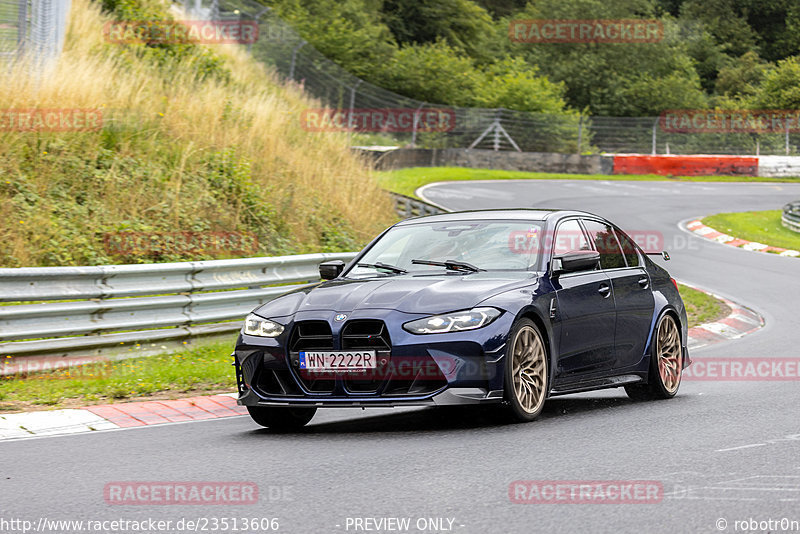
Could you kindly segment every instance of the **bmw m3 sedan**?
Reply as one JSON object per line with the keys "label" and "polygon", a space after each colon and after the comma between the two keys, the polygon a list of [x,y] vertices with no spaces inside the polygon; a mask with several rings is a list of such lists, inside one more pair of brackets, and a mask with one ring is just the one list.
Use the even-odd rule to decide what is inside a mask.
{"label": "bmw m3 sedan", "polygon": [[514,422],[532,421],[540,414],[547,397],[619,386],[636,400],[672,398],[678,390],[683,369],[690,364],[687,349],[687,315],[675,281],[641,249],[634,240],[609,221],[589,213],[575,211],[515,209],[450,213],[404,220],[384,231],[350,262],[332,261],[319,265],[322,282],[289,292],[257,308],[247,317],[234,351],[239,398],[257,424],[281,431],[308,424],[319,407],[431,406],[496,404],[500,414]]}

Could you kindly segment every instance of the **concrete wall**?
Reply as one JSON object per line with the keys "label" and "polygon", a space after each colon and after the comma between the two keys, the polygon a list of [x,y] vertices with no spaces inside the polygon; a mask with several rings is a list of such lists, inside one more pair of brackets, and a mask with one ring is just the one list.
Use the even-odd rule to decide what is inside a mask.
{"label": "concrete wall", "polygon": [[759,157],[741,156],[679,155],[649,155],[625,154],[614,156],[613,161],[614,174],[650,174],[678,176],[757,176],[759,165]]}
{"label": "concrete wall", "polygon": [[570,154],[500,151],[477,149],[402,149],[375,151],[367,149],[357,149],[379,170],[388,170],[401,168],[446,166],[472,168],[575,174],[653,174],[679,176],[707,176],[722,175],[776,177],[800,177],[800,156],[742,156],[710,155],[645,155],[641,154],[591,155],[587,156]]}
{"label": "concrete wall", "polygon": [[796,156],[760,156],[758,166],[758,176],[767,177],[800,177],[800,157]]}
{"label": "concrete wall", "polygon": [[400,149],[369,156],[374,159],[377,170],[386,170],[413,167],[423,167],[444,166],[538,172],[581,174],[610,174],[613,168],[613,157],[596,155],[586,156],[569,154],[499,151],[476,149]]}

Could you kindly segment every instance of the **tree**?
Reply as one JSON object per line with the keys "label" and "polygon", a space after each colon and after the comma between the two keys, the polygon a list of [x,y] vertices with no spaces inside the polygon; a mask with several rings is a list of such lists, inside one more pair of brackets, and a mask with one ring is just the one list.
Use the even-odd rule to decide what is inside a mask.
{"label": "tree", "polygon": [[476,0],[476,3],[480,5],[490,13],[495,18],[503,18],[523,9],[527,3],[527,0]]}
{"label": "tree", "polygon": [[381,2],[377,0],[274,0],[267,3],[273,6],[277,13],[313,46],[327,57],[355,75],[371,81],[376,66],[388,61],[397,49],[397,45],[390,31],[380,20],[380,10]]}
{"label": "tree", "polygon": [[[654,115],[672,107],[704,107],[706,100],[693,59],[689,56],[687,41],[680,33],[674,19],[663,18],[664,39],[653,43],[577,43],[519,44],[514,50],[554,82],[563,82],[566,87],[565,97],[570,106],[577,109],[587,109],[594,115]],[[655,18],[656,6],[652,0],[626,0],[609,4],[601,0],[541,0],[530,6],[516,18],[590,19]]]}
{"label": "tree", "polygon": [[404,46],[391,59],[379,67],[376,75],[382,87],[406,96],[430,103],[464,106],[472,105],[483,81],[471,58],[461,55],[442,39],[432,43]]}
{"label": "tree", "polygon": [[701,21],[730,56],[738,57],[750,51],[758,52],[764,59],[775,61],[797,54],[800,50],[800,4],[795,0],[685,0],[681,7],[681,18],[686,21]]}
{"label": "tree", "polygon": [[795,56],[778,62],[778,66],[767,73],[764,81],[752,101],[753,107],[763,109],[772,109],[795,110],[800,109],[800,56]]}
{"label": "tree", "polygon": [[545,77],[540,75],[537,68],[530,65],[520,58],[507,57],[503,60],[494,63],[486,68],[484,72],[485,80],[481,86],[483,92],[476,103],[479,107],[496,108],[504,108],[525,111],[560,114],[565,112],[565,103],[562,97],[565,88],[563,84],[553,83]]}
{"label": "tree", "polygon": [[492,20],[486,10],[469,0],[384,0],[382,14],[384,21],[399,44],[404,45],[433,43],[441,39],[453,48],[464,52],[475,59],[490,60],[492,28]]}
{"label": "tree", "polygon": [[720,70],[716,82],[716,93],[721,96],[732,98],[749,98],[757,93],[769,67],[755,52],[751,51],[737,58],[734,62]]}

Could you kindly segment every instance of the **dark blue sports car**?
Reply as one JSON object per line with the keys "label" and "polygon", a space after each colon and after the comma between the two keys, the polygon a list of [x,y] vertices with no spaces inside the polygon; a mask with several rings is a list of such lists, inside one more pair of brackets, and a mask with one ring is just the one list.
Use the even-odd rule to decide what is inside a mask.
{"label": "dark blue sports car", "polygon": [[674,280],[648,257],[631,238],[606,219],[584,212],[552,210],[494,210],[451,213],[405,220],[384,231],[349,264],[337,261],[320,264],[322,283],[288,293],[256,309],[247,318],[234,352],[240,401],[259,425],[286,430],[307,424],[319,407],[354,407],[420,405],[496,404],[510,420],[529,421],[538,417],[548,396],[621,386],[634,399],[671,398],[677,393],[683,369],[688,365],[686,312]]}

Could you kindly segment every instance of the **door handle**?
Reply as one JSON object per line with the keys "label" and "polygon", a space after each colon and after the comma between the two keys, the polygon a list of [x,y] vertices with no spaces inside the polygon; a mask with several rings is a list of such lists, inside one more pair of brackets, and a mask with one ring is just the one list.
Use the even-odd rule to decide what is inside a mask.
{"label": "door handle", "polygon": [[607,298],[610,294],[611,293],[611,289],[609,285],[607,284],[603,284],[599,287],[598,292],[604,297],[602,298]]}
{"label": "door handle", "polygon": [[643,289],[647,289],[649,285],[649,279],[645,277],[638,280],[638,282],[639,286]]}

